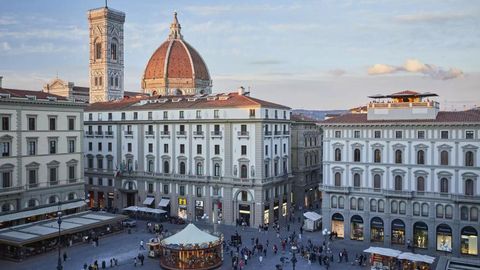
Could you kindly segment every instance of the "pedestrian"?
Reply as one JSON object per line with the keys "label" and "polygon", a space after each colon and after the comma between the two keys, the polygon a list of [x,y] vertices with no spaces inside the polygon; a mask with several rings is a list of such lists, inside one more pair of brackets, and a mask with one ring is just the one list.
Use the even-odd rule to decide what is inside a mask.
{"label": "pedestrian", "polygon": [[105,260],[102,260],[102,264],[100,265],[102,265],[102,269],[105,269],[106,268],[106,264]]}
{"label": "pedestrian", "polygon": [[267,255],[267,249],[263,249],[263,252],[265,258]]}
{"label": "pedestrian", "polygon": [[145,255],[141,254],[139,256],[140,263],[141,261],[141,266],[145,265],[144,264],[144,256]]}
{"label": "pedestrian", "polygon": [[63,256],[63,261],[65,262],[67,259],[67,255],[66,251],[64,251]]}
{"label": "pedestrian", "polygon": [[84,263],[83,268],[85,270],[87,270],[88,266],[86,263]]}
{"label": "pedestrian", "polygon": [[244,255],[244,260],[245,260],[244,264],[247,265],[248,265],[248,257],[249,257],[246,252]]}
{"label": "pedestrian", "polygon": [[287,224],[287,231],[290,231],[290,224]]}
{"label": "pedestrian", "polygon": [[341,263],[343,259],[343,254],[341,250],[339,253],[339,258],[338,262]]}
{"label": "pedestrian", "polygon": [[262,264],[263,258],[262,254],[261,256],[260,254],[259,259],[260,264]]}
{"label": "pedestrian", "polygon": [[113,258],[111,258],[110,261],[110,268],[114,267],[113,266]]}
{"label": "pedestrian", "polygon": [[141,250],[145,250],[144,243],[144,241],[142,240],[140,241],[140,245],[139,249]]}
{"label": "pedestrian", "polygon": [[137,263],[137,257],[134,257],[134,267],[136,267]]}

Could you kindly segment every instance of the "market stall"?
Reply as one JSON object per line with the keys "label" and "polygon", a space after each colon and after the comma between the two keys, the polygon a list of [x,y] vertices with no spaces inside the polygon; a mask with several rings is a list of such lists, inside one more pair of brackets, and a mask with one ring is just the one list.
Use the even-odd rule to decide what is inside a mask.
{"label": "market stall", "polygon": [[364,252],[369,253],[371,253],[370,263],[372,267],[371,268],[372,270],[375,269],[384,269],[386,270],[395,269],[395,265],[397,256],[401,254],[401,251],[396,250],[387,248],[375,247],[371,247],[365,250],[364,251]]}
{"label": "market stall", "polygon": [[322,223],[322,216],[315,212],[305,212],[303,215],[305,219],[304,218],[304,222],[303,229],[307,231],[315,231],[319,229],[321,229]]}
{"label": "market stall", "polygon": [[219,267],[223,264],[222,247],[223,235],[215,236],[210,234],[199,229],[193,224],[188,224],[184,229],[177,233],[162,240],[160,244],[161,253],[160,260],[160,265],[165,269],[170,269],[174,270],[179,269],[198,269],[202,270],[207,269],[214,269]]}
{"label": "market stall", "polygon": [[408,252],[404,252],[397,256],[398,259],[402,260],[403,270],[413,270],[417,269],[424,270],[430,269],[430,265],[434,262],[435,258],[427,255],[417,254],[412,253]]}

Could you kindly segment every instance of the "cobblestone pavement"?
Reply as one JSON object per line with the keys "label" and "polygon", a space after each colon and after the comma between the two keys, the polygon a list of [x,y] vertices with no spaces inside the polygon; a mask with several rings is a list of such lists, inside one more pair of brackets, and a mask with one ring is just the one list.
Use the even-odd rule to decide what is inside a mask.
{"label": "cobblestone pavement", "polygon": [[[134,269],[133,258],[141,252],[146,256],[144,266],[137,265],[137,268],[150,269],[160,269],[158,259],[148,258],[146,252],[139,250],[139,244],[141,240],[148,241],[153,235],[146,231],[146,222],[139,220],[137,229],[133,229],[131,235],[124,232],[114,235],[101,238],[98,247],[86,244],[80,244],[66,249],[69,258],[64,264],[64,270],[81,270],[84,263],[90,264],[97,259],[101,266],[101,260],[106,260],[109,269],[109,260],[113,257],[118,258],[119,264],[115,269]],[[244,269],[275,269],[275,265],[280,264],[280,258],[284,256],[290,258],[291,254],[287,252],[273,255],[272,246],[275,242],[281,251],[280,241],[273,230],[259,233],[258,229],[248,228],[243,230],[239,227],[218,225],[218,230],[224,233],[226,240],[237,231],[242,236],[243,246],[252,247],[251,238],[259,237],[259,243],[265,244],[268,238],[270,246],[261,264],[255,255],[248,263]],[[355,266],[350,263],[357,253],[359,254],[367,247],[365,243],[347,240],[334,240],[331,245],[335,259],[334,263],[330,265],[330,269],[359,269],[368,267]],[[57,252],[51,252],[30,258],[20,263],[5,261],[0,261],[1,269],[12,269],[25,270],[29,269],[42,270],[56,269],[57,261]],[[321,244],[324,240],[321,232],[304,232],[301,242],[306,244],[309,238],[315,246]],[[325,269],[316,262],[316,263],[309,265],[307,260],[298,257],[296,269]],[[338,263],[338,254],[343,248],[347,249],[350,260],[349,263]],[[221,269],[231,269],[231,259],[230,252],[224,252],[224,262]],[[168,224],[164,223],[164,227],[173,233],[186,226]],[[290,224],[290,232],[294,231],[299,232],[299,221]],[[212,230],[214,226],[202,223],[195,223],[199,228]],[[281,225],[281,237],[286,237],[288,232],[285,224]],[[286,263],[282,269],[293,269],[291,263]]]}

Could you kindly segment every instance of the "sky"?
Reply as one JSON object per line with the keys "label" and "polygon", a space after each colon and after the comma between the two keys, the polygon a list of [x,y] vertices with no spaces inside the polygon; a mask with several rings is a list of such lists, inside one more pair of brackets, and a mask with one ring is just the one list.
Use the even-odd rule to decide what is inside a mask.
{"label": "sky", "polygon": [[[296,108],[325,110],[330,109],[346,109],[367,104],[369,95],[387,94],[409,89],[420,92],[435,92],[443,110],[461,110],[480,105],[480,2],[468,0],[347,0],[285,1],[281,0],[207,1],[109,0],[108,7],[126,12],[125,35],[125,91],[140,91],[140,81],[147,62],[158,46],[166,40],[173,12],[177,11],[184,39],[200,53],[208,66],[213,82],[213,92],[230,92],[241,86],[250,89],[252,96]],[[103,0],[66,1],[62,0],[0,0],[0,76],[4,76],[3,87],[40,90],[44,84],[57,77],[82,86],[88,86],[88,33],[87,10],[104,6]]]}

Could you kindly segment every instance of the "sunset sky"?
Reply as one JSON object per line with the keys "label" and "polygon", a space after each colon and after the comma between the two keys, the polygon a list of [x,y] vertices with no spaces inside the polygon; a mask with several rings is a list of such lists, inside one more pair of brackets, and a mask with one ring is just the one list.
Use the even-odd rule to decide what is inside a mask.
{"label": "sunset sky", "polygon": [[[369,100],[366,96],[381,93],[386,94],[407,89],[438,93],[442,108],[447,110],[469,108],[480,105],[480,6],[477,1],[401,0],[397,1],[365,0],[335,1],[144,1],[111,0],[108,6],[126,12],[125,34],[125,90],[140,91],[140,82],[145,65],[153,52],[167,37],[173,11],[177,11],[184,38],[203,56],[212,77],[214,93],[234,90],[239,86],[250,87],[253,96],[297,108],[318,109],[343,109],[363,105]],[[0,0],[0,76],[4,76],[3,87],[40,90],[45,83],[57,76],[81,86],[88,86],[88,39],[87,10],[105,5],[101,0],[63,1],[46,0],[16,1]]]}

